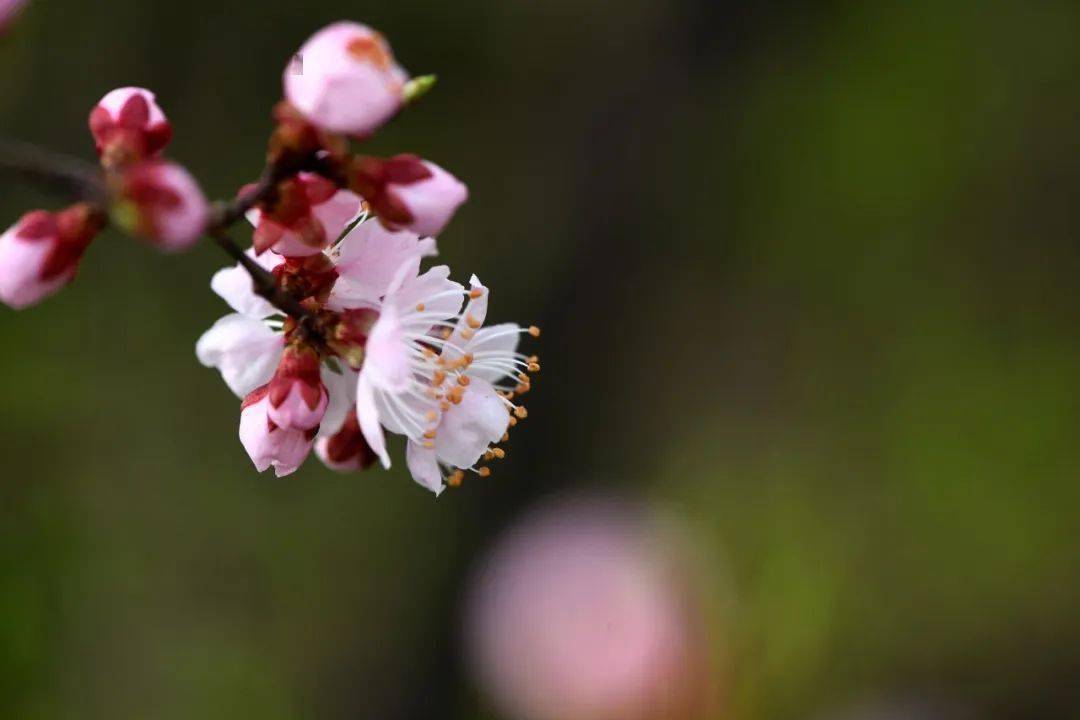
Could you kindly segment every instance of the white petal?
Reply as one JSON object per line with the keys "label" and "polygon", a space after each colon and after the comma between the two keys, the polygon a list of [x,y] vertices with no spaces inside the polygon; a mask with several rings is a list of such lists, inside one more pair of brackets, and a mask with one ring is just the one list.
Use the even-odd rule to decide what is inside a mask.
{"label": "white petal", "polygon": [[468,375],[494,383],[508,376],[516,376],[516,371],[497,369],[482,367],[486,364],[497,362],[504,358],[507,365],[512,361],[520,339],[520,326],[514,323],[504,323],[479,329],[469,344],[468,349],[476,358],[476,363],[468,369]]}
{"label": "white petal", "polygon": [[373,391],[366,373],[361,372],[357,387],[357,416],[361,431],[370,448],[377,454],[384,468],[389,469],[391,465],[385,442],[385,437],[379,419],[379,414],[375,406]]}
{"label": "white petal", "polygon": [[231,314],[221,318],[197,341],[196,354],[203,366],[218,368],[225,382],[234,393],[242,397],[270,380],[280,360],[283,350],[283,338],[263,322],[240,314]]}
{"label": "white petal", "polygon": [[410,358],[410,346],[400,322],[396,311],[393,306],[384,306],[383,311],[372,327],[365,349],[364,367],[362,373],[374,387],[391,392],[403,392],[412,381]]}
{"label": "white petal", "polygon": [[418,443],[409,441],[406,452],[406,460],[407,466],[415,481],[433,492],[438,496],[445,488],[434,450],[423,446]]}
{"label": "white petal", "polygon": [[[447,320],[456,316],[460,309],[464,299],[464,289],[459,283],[449,280],[450,271],[447,265],[433,267],[418,277],[406,279],[393,295],[393,303],[402,315],[402,319],[409,324],[412,329],[426,331],[438,320]],[[423,313],[422,318],[413,322],[408,316]],[[387,303],[392,300],[388,296]],[[422,305],[423,310],[417,310]]]}
{"label": "white petal", "polygon": [[490,445],[498,441],[506,431],[510,417],[509,410],[490,384],[477,379],[467,388],[460,403],[452,406],[444,413],[435,440],[435,448],[438,458],[445,463],[461,468],[471,468]]}
{"label": "white petal", "polygon": [[[233,267],[220,269],[211,279],[211,289],[221,297],[237,312],[255,318],[267,317],[278,312],[269,302],[254,293],[251,277],[241,265],[237,264]],[[246,253],[265,269],[270,270],[283,262],[282,257],[268,251],[257,257],[250,248]]]}
{"label": "white petal", "polygon": [[341,373],[337,373],[324,365],[321,372],[322,380],[327,389],[328,395],[328,404],[320,428],[319,437],[328,437],[337,433],[345,421],[347,414],[352,408],[356,400],[358,373],[348,366],[341,366]]}
{"label": "white petal", "polygon": [[470,299],[452,334],[442,354],[448,360],[454,360],[461,356],[469,347],[477,328],[484,323],[487,314],[489,290],[479,282],[478,277],[474,274],[470,281],[470,291],[480,291],[478,297],[473,298],[470,293]]}

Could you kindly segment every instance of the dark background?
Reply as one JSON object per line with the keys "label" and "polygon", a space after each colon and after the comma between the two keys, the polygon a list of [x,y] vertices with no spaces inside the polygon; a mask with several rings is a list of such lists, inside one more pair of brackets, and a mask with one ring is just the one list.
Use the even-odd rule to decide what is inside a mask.
{"label": "dark background", "polygon": [[[497,472],[433,501],[403,470],[337,476],[313,461],[287,480],[256,475],[236,438],[238,403],[214,372],[197,365],[193,342],[226,308],[207,286],[223,259],[210,244],[170,258],[109,231],[93,245],[75,285],[34,310],[0,313],[0,715],[6,718],[493,718],[460,653],[460,603],[470,569],[500,531],[539,498],[573,487],[644,498],[682,517],[712,569],[728,672],[723,718],[816,718],[860,701],[931,700],[980,718],[1066,717],[1080,713],[1079,547],[1080,311],[1076,190],[1080,181],[1080,5],[1071,2],[861,2],[728,4],[706,0],[503,0],[327,2],[197,0],[184,2],[37,0],[0,48],[0,129],[90,159],[87,112],[108,89],[131,84],[153,88],[176,129],[170,155],[190,167],[211,197],[226,197],[258,174],[285,61],[312,31],[337,18],[359,19],[385,32],[406,69],[440,74],[437,90],[376,136],[373,153],[417,151],[468,182],[472,198],[439,242],[459,280],[475,271],[496,293],[491,318],[543,325],[529,417]],[[55,201],[4,178],[0,225]]]}

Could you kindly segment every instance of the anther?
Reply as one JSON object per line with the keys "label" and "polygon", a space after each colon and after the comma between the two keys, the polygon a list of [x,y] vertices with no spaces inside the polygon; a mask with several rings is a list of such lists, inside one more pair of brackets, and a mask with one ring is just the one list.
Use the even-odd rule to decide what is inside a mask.
{"label": "anther", "polygon": [[420,312],[424,311],[426,307],[424,303],[418,303],[416,306],[416,311]]}
{"label": "anther", "polygon": [[514,410],[514,415],[519,419],[525,419],[528,414],[526,408],[523,406],[517,406]]}
{"label": "anther", "polygon": [[495,458],[501,459],[505,458],[506,452],[501,448],[493,448],[491,451]]}
{"label": "anther", "polygon": [[481,477],[486,477],[490,476],[491,472],[490,468],[486,467],[481,467],[477,469],[477,474]]}
{"label": "anther", "polygon": [[435,435],[437,434],[435,430],[429,430],[424,433],[424,437],[427,439],[433,439],[437,436]]}
{"label": "anther", "polygon": [[476,299],[482,296],[483,292],[482,288],[472,288],[469,293],[469,297],[472,299]]}
{"label": "anther", "polygon": [[540,336],[541,332],[540,328],[534,325],[528,328],[528,332],[531,336],[535,338]]}
{"label": "anther", "polygon": [[478,329],[483,323],[470,314],[466,316],[466,322],[469,328]]}
{"label": "anther", "polygon": [[470,378],[465,375],[460,375],[457,381],[459,385],[464,386],[468,386],[470,383]]}
{"label": "anther", "polygon": [[540,365],[536,362],[530,362],[527,367],[529,372],[535,373],[540,371]]}

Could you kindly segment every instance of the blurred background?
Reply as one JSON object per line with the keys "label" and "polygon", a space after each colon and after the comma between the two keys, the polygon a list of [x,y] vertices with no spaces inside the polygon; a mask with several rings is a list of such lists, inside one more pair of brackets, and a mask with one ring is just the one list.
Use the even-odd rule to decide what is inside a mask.
{"label": "blurred background", "polygon": [[[207,287],[223,256],[210,244],[172,258],[110,232],[93,245],[75,285],[30,312],[0,311],[0,716],[7,718],[317,718],[567,720],[1059,718],[1080,716],[1080,489],[1080,298],[1077,190],[1080,185],[1080,8],[1076,2],[719,2],[715,0],[464,0],[457,2],[36,0],[0,48],[0,129],[10,134],[92,159],[85,115],[103,93],[121,84],[152,87],[176,128],[170,155],[189,166],[212,197],[226,197],[258,174],[285,61],[316,28],[346,17],[385,31],[406,69],[440,74],[438,89],[376,136],[373,153],[416,151],[467,181],[473,197],[439,241],[459,280],[475,271],[496,293],[490,318],[543,326],[529,416],[497,471],[433,500],[403,470],[337,476],[313,460],[286,480],[257,475],[236,438],[238,404],[216,373],[197,364],[193,343],[227,308]],[[628,657],[618,681],[573,711],[520,698],[522,689],[560,703],[574,689],[536,668],[564,664],[586,674]],[[0,225],[54,200],[4,178]],[[507,602],[521,588],[538,587],[536,601]],[[521,672],[492,677],[500,659]]]}

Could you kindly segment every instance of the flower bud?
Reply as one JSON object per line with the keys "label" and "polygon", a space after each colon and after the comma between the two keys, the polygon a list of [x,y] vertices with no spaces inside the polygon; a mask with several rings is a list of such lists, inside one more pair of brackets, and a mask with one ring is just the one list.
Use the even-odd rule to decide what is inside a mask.
{"label": "flower bud", "polygon": [[[304,257],[318,254],[338,237],[352,220],[360,214],[360,198],[349,190],[339,190],[333,182],[313,173],[300,173],[294,178],[287,179],[278,184],[277,191],[270,202],[249,211],[246,218],[256,227],[253,242],[256,252],[260,254],[268,249],[286,257]],[[240,193],[248,191],[252,186],[245,186]]]}
{"label": "flower bud", "polygon": [[294,346],[286,348],[276,372],[268,385],[268,417],[275,424],[284,428],[305,431],[318,428],[326,411],[328,400],[328,392],[321,379],[320,358],[314,349]]}
{"label": "flower bud", "polygon": [[102,226],[101,215],[85,204],[78,204],[58,213],[36,210],[26,214],[0,237],[0,300],[11,307],[19,309],[36,303],[53,294],[73,279],[84,251]]}
{"label": "flower bud", "polygon": [[89,126],[103,164],[108,168],[116,168],[157,155],[171,141],[172,129],[162,110],[157,104],[153,93],[143,88],[127,87],[114,90],[104,96],[90,113]]}
{"label": "flower bud", "polygon": [[402,105],[404,88],[408,75],[396,62],[384,37],[367,26],[351,22],[339,22],[321,29],[307,41],[285,69],[283,81],[286,98],[311,122],[326,131],[357,136],[368,136],[396,113]]}
{"label": "flower bud", "polygon": [[455,177],[435,164],[410,154],[402,154],[389,159],[359,157],[352,167],[351,186],[373,207],[383,225],[392,230],[408,230],[422,236],[436,236],[445,228],[458,208],[468,197],[467,187]]}
{"label": "flower bud", "polygon": [[323,463],[331,469],[341,472],[357,471],[367,469],[376,461],[377,457],[365,440],[360,429],[354,406],[347,415],[345,421],[335,434],[318,438],[315,443],[315,452]]}
{"label": "flower bud", "polygon": [[241,442],[259,472],[274,466],[276,476],[281,477],[291,474],[302,464],[311,450],[316,430],[300,431],[279,426],[267,417],[270,406],[268,386],[262,386],[247,396],[242,404],[239,434]]}
{"label": "flower bud", "polygon": [[209,212],[209,204],[195,179],[180,165],[163,161],[146,161],[127,170],[117,181],[116,198],[112,213],[115,222],[130,233],[146,238],[166,252],[185,250],[193,245],[204,232]]}

